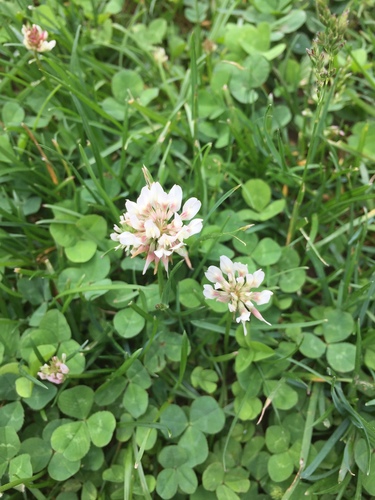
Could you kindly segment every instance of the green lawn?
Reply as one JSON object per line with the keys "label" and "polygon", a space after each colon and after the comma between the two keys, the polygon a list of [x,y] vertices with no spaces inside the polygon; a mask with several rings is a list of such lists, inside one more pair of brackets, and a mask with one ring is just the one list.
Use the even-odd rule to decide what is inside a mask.
{"label": "green lawn", "polygon": [[58,1],[0,0],[0,423],[0,496],[5,499],[68,500],[170,499],[221,500],[375,499],[375,193],[374,0],[78,0]]}

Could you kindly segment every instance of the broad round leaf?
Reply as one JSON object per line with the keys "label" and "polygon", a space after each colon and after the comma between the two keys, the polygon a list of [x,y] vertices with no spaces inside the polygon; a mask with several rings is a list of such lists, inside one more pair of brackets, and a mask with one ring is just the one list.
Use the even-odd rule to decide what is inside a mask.
{"label": "broad round leaf", "polygon": [[224,483],[237,493],[245,493],[249,490],[250,486],[250,482],[248,478],[249,474],[247,470],[246,470],[241,467],[235,467],[228,470],[225,474]]}
{"label": "broad round leaf", "polygon": [[73,422],[72,421],[72,420],[68,418],[57,418],[52,420],[45,426],[43,430],[42,435],[43,440],[49,443],[51,439],[53,433],[56,429],[62,425]]}
{"label": "broad round leaf", "polygon": [[179,299],[182,305],[188,308],[195,308],[200,306],[203,299],[202,294],[202,287],[194,279],[188,278],[183,280],[179,284]]}
{"label": "broad round leaf", "polygon": [[192,425],[203,432],[210,434],[218,433],[224,426],[225,422],[225,416],[224,412],[220,407],[215,399],[209,396],[202,396],[194,401],[191,406],[190,413],[190,421]]}
{"label": "broad round leaf", "polygon": [[202,478],[202,482],[205,489],[209,491],[215,491],[218,486],[223,483],[224,479],[224,470],[223,466],[221,462],[214,462],[207,467],[204,472]]}
{"label": "broad round leaf", "polygon": [[37,473],[46,467],[52,455],[52,451],[50,445],[44,440],[38,437],[32,437],[23,441],[21,444],[20,452],[29,454],[32,466],[33,473]]}
{"label": "broad round leaf", "polygon": [[110,260],[109,256],[97,251],[91,259],[85,263],[79,266],[80,269],[85,276],[83,283],[88,282],[94,282],[106,278],[109,272],[110,268]]}
{"label": "broad round leaf", "polygon": [[[98,492],[96,486],[90,481],[85,481],[82,486],[82,490],[81,499],[84,500],[94,500],[98,498]],[[56,500],[60,500],[59,498]],[[66,500],[70,500],[70,497],[69,499]]]}
{"label": "broad round leaf", "polygon": [[[278,22],[274,23],[274,28],[284,33],[292,33],[296,31],[306,22],[307,13],[303,10],[292,9],[288,14],[281,18]],[[261,0],[256,0],[257,3],[261,3]]]}
{"label": "broad round leaf", "polygon": [[32,476],[33,472],[29,454],[20,454],[10,460],[9,465],[9,479],[11,482],[23,478],[29,478]]}
{"label": "broad round leaf", "polygon": [[249,349],[254,352],[254,361],[259,361],[273,356],[274,354],[274,350],[270,347],[266,345],[261,342],[255,341],[251,341],[249,338],[248,343]]}
{"label": "broad round leaf", "polygon": [[[166,355],[171,361],[180,362],[181,360],[181,351],[182,349],[183,335],[172,332],[167,332],[161,334],[159,338],[159,342],[164,345],[164,350]],[[190,343],[188,345],[188,355],[191,350]]]}
{"label": "broad round leaf", "polygon": [[300,257],[298,253],[294,248],[290,247],[283,247],[282,250],[282,254],[280,259],[278,263],[278,265],[281,269],[285,269],[285,270],[294,268],[299,266],[300,261]]}
{"label": "broad round leaf", "polygon": [[254,360],[255,352],[247,348],[245,348],[239,347],[237,355],[235,359],[235,369],[236,373],[240,373],[250,366],[250,365],[253,361]]}
{"label": "broad round leaf", "polygon": [[0,463],[4,462],[10,459],[15,456],[18,452],[20,448],[20,441],[16,432],[14,428],[10,426],[4,426],[0,428]]}
{"label": "broad round leaf", "polygon": [[156,490],[158,494],[162,499],[167,500],[174,497],[177,491],[178,487],[178,482],[177,473],[176,469],[169,468],[164,470],[163,470],[158,474],[157,479],[156,486]]}
{"label": "broad round leaf", "polygon": [[134,421],[133,417],[128,413],[123,413],[120,418],[120,421],[118,426],[116,430],[116,439],[119,441],[123,442],[127,441],[132,437],[134,430],[134,428],[132,424]]}
{"label": "broad round leaf", "polygon": [[48,388],[46,389],[38,385],[34,385],[31,396],[27,398],[24,398],[24,402],[33,410],[38,411],[45,407],[55,396],[57,392],[57,388],[53,384],[43,381],[43,384]]}
{"label": "broad round leaf", "polygon": [[258,237],[255,233],[240,232],[236,233],[237,238],[233,238],[233,245],[236,250],[240,253],[244,255],[251,255],[256,246],[258,242]]}
{"label": "broad round leaf", "polygon": [[140,291],[139,296],[137,303],[143,310],[155,313],[156,308],[159,303],[160,305],[161,299],[158,285],[154,284],[149,284]]}
{"label": "broad round leaf", "polygon": [[172,446],[167,446],[162,449],[158,457],[158,462],[165,468],[169,468],[178,467],[182,465],[187,461],[188,457],[187,451],[183,448],[177,445],[170,445]]}
{"label": "broad round leaf", "polygon": [[140,427],[140,426],[136,428],[136,442],[139,447],[146,450],[149,450],[153,448],[156,442],[158,437],[158,433],[156,429],[152,428],[144,427]]}
{"label": "broad round leaf", "polygon": [[93,257],[95,253],[97,248],[97,244],[93,241],[89,240],[78,240],[73,246],[65,247],[65,253],[69,260],[75,263],[81,263],[89,261]]}
{"label": "broad round leaf", "polygon": [[241,461],[241,465],[247,468],[249,467],[249,465],[255,458],[262,449],[264,447],[265,439],[263,436],[252,436],[250,440],[245,445],[242,456]]}
{"label": "broad round leaf", "polygon": [[247,76],[249,79],[248,85],[250,85],[254,88],[260,87],[267,79],[269,75],[271,66],[267,60],[260,54],[255,53],[251,54],[245,59],[244,64]]}
{"label": "broad round leaf", "polygon": [[218,95],[211,92],[205,89],[201,89],[198,93],[199,110],[199,114],[200,118],[207,118],[214,119],[221,115],[225,110],[222,99]]}
{"label": "broad round leaf", "polygon": [[138,73],[133,70],[124,69],[115,74],[112,80],[112,92],[115,98],[122,103],[127,102],[131,97],[136,98],[140,96],[143,90],[144,84],[142,79]]}
{"label": "broad round leaf", "polygon": [[19,125],[23,122],[25,115],[23,108],[16,102],[7,101],[2,108],[2,120],[4,123],[5,127],[10,127]]}
{"label": "broad round leaf", "polygon": [[355,366],[356,346],[345,342],[341,342],[336,344],[332,344],[327,347],[327,352],[326,354],[329,365],[335,370],[339,372],[345,373],[354,370]]}
{"label": "broad round leaf", "polygon": [[367,475],[367,471],[369,463],[369,461],[371,458],[369,451],[367,447],[365,439],[361,438],[356,441],[354,448],[354,451],[355,461],[358,467],[364,475]]}
{"label": "broad round leaf", "polygon": [[203,254],[207,254],[207,258],[211,261],[218,261],[222,255],[224,255],[231,259],[233,258],[235,254],[233,250],[227,246],[217,241],[213,243],[213,239],[209,239],[202,242],[200,249]]}
{"label": "broad round leaf", "polygon": [[166,34],[168,26],[167,21],[163,18],[156,18],[151,21],[147,28],[147,33],[146,38],[147,43],[154,45],[157,45],[161,43]]}
{"label": "broad round leaf", "polygon": [[124,480],[124,467],[116,464],[114,464],[108,469],[104,470],[102,475],[103,479],[103,480],[112,482],[117,483],[122,483]]}
{"label": "broad round leaf", "polygon": [[24,420],[24,412],[22,404],[18,401],[12,402],[1,407],[0,408],[0,427],[10,426],[14,428],[16,432],[22,428]]}
{"label": "broad round leaf", "polygon": [[270,44],[270,33],[271,31],[270,24],[266,22],[262,22],[256,27],[249,25],[245,25],[240,28],[236,26],[234,30],[234,36],[240,35],[238,41],[242,47],[248,54],[252,54],[257,52],[261,52],[268,51]]}
{"label": "broad round leaf", "polygon": [[373,453],[371,462],[370,471],[368,475],[363,474],[362,484],[367,493],[373,497],[375,496],[375,458],[374,460],[375,455]]}
{"label": "broad round leaf", "polygon": [[326,349],[326,345],[317,335],[310,333],[303,333],[303,340],[299,348],[301,353],[305,356],[311,359],[319,359],[324,353]]}
{"label": "broad round leaf", "polygon": [[252,255],[252,258],[261,266],[266,266],[274,264],[280,259],[281,255],[281,248],[276,241],[268,237],[263,239],[259,242]]}
{"label": "broad round leaf", "polygon": [[[19,378],[18,363],[15,363],[14,372],[8,371],[9,370],[2,371],[0,367],[0,400],[13,401],[19,399],[16,389],[15,385],[18,378]],[[7,364],[1,368],[3,369],[6,368]]]}
{"label": "broad round leaf", "polygon": [[55,222],[57,223],[51,223],[50,228],[50,232],[53,238],[57,244],[62,246],[67,247],[75,245],[79,239],[79,234],[74,223],[70,224],[65,223],[61,223]]}
{"label": "broad round leaf", "polygon": [[232,489],[225,485],[219,485],[219,486],[216,491],[216,496],[218,500],[240,500],[240,498]]}
{"label": "broad round leaf", "polygon": [[99,470],[103,466],[105,459],[103,451],[101,448],[98,448],[92,444],[90,447],[89,451],[86,455],[82,460],[82,465],[84,468],[84,470],[95,471]]}
{"label": "broad round leaf", "polygon": [[[118,100],[117,100],[112,97],[108,97],[103,100],[100,104],[104,111],[108,114],[114,118],[118,120],[124,120],[125,112],[125,104],[120,104]],[[91,197],[90,193],[86,193],[88,197]]]}
{"label": "broad round leaf", "polygon": [[298,400],[298,395],[296,391],[285,382],[283,381],[268,380],[264,382],[264,393],[267,397],[271,397],[273,405],[277,408],[283,410],[288,410],[292,408],[297,404]]}
{"label": "broad round leaf", "polygon": [[323,324],[323,331],[324,337],[327,343],[339,342],[349,337],[354,330],[354,321],[352,315],[346,312],[329,308],[325,309],[325,317],[327,322]]}
{"label": "broad round leaf", "polygon": [[266,182],[261,179],[249,179],[242,187],[242,195],[247,205],[257,211],[260,212],[270,203],[271,199],[271,190],[269,186]]}
{"label": "broad round leaf", "polygon": [[279,281],[279,285],[281,290],[285,293],[292,293],[296,292],[301,289],[306,279],[306,274],[305,270],[301,269],[293,269],[295,270],[288,271],[282,275]]}
{"label": "broad round leaf", "polygon": [[111,412],[107,411],[99,411],[90,416],[87,421],[88,430],[90,435],[91,440],[95,446],[100,447],[106,446],[110,441],[116,426],[116,421],[114,416]]}
{"label": "broad round leaf", "polygon": [[284,453],[275,454],[271,456],[268,462],[268,472],[272,481],[279,482],[285,481],[287,479],[292,475],[294,468],[293,460],[291,456],[288,452],[282,452]]}
{"label": "broad round leaf", "polygon": [[254,90],[254,86],[251,78],[251,74],[249,70],[244,68],[239,72],[235,73],[232,77],[229,84],[229,88],[234,98],[238,101],[244,104],[252,104],[257,101],[258,97],[259,97],[258,93]]}
{"label": "broad round leaf", "polygon": [[58,399],[58,406],[63,414],[79,419],[85,419],[89,414],[94,401],[94,391],[89,386],[79,385],[69,389],[64,390],[60,395]]}
{"label": "broad round leaf", "polygon": [[59,481],[64,481],[70,477],[76,474],[80,468],[81,463],[80,460],[71,461],[66,458],[60,453],[55,453],[49,463],[48,468],[48,472],[52,479]]}
{"label": "broad round leaf", "polygon": [[163,434],[167,437],[171,437],[173,438],[179,436],[186,428],[188,424],[187,418],[184,412],[180,406],[174,404],[170,404],[162,413],[160,419],[161,424],[166,427],[166,431],[163,430]]}
{"label": "broad round leaf", "polygon": [[124,338],[130,338],[134,337],[139,334],[142,330],[145,324],[145,319],[132,309],[128,308],[120,311],[114,316],[114,325],[119,335]]}
{"label": "broad round leaf", "polygon": [[39,324],[39,328],[51,334],[56,342],[60,342],[71,339],[71,331],[68,323],[65,317],[61,312],[56,309],[52,309],[46,313]]}
{"label": "broad round leaf", "polygon": [[241,387],[246,393],[250,398],[254,397],[258,395],[260,390],[261,390],[263,379],[258,370],[254,367],[249,366],[251,367],[241,372],[237,376],[238,382]]}
{"label": "broad round leaf", "polygon": [[217,387],[217,383],[219,379],[218,374],[214,370],[208,369],[204,369],[200,366],[196,366],[193,371],[191,375],[191,382],[194,387],[201,387],[205,392],[209,393],[213,393]]}
{"label": "broad round leaf", "polygon": [[[84,273],[80,267],[65,267],[60,274],[57,280],[57,287],[59,292],[77,287],[84,282]],[[73,297],[78,298],[80,294],[76,293]]]}
{"label": "broad round leaf", "polygon": [[265,437],[266,441],[266,445],[269,451],[274,454],[280,453],[285,451],[288,449],[290,441],[290,435],[289,431],[285,428],[278,425],[273,425],[267,428]]}
{"label": "broad round leaf", "polygon": [[188,460],[185,465],[190,467],[194,467],[199,464],[203,463],[206,459],[208,455],[208,445],[207,440],[205,436],[200,430],[192,426],[188,427],[180,439],[178,445],[186,450],[188,456]]}
{"label": "broad round leaf", "polygon": [[107,233],[107,225],[106,220],[102,217],[98,215],[93,214],[91,215],[86,215],[78,220],[76,223],[77,230],[78,229],[82,239],[92,239],[97,242],[102,240],[106,237]]}
{"label": "broad round leaf", "polygon": [[249,471],[250,475],[254,477],[258,482],[267,475],[267,466],[270,455],[267,451],[260,451],[254,460],[247,464],[247,468]]}
{"label": "broad round leaf", "polygon": [[185,493],[190,494],[194,493],[198,485],[198,481],[195,473],[192,468],[185,465],[183,465],[177,468],[177,476],[178,484],[181,490]]}
{"label": "broad round leaf", "polygon": [[145,413],[147,409],[148,403],[148,395],[147,391],[137,384],[131,382],[128,386],[124,395],[123,400],[123,404],[125,409],[135,418],[137,418]]}
{"label": "broad round leaf", "polygon": [[[122,290],[110,290],[106,293],[104,298],[109,305],[114,308],[119,309],[124,309],[129,303],[133,299],[138,296],[139,292],[129,289],[124,289]],[[113,279],[112,284],[117,284],[115,285],[123,284],[123,282],[114,280]],[[144,265],[142,264],[142,270]]]}
{"label": "broad round leaf", "polygon": [[262,403],[259,398],[255,397],[250,397],[246,395],[236,397],[234,403],[234,409],[239,418],[244,421],[248,420],[252,420],[256,418],[261,413],[262,407]]}
{"label": "broad round leaf", "polygon": [[86,455],[90,447],[90,438],[86,423],[82,421],[77,422],[72,422],[58,427],[53,433],[51,437],[51,444],[53,449],[58,452],[63,454],[66,459],[73,462],[78,461]]}
{"label": "broad round leaf", "polygon": [[125,389],[127,382],[124,377],[118,377],[114,379],[103,384],[96,389],[94,399],[96,404],[100,406],[106,406],[111,404],[122,394]]}
{"label": "broad round leaf", "polygon": [[286,204],[285,199],[279,199],[281,200],[276,200],[272,202],[260,213],[258,217],[259,221],[265,221],[271,219],[284,210]]}
{"label": "broad round leaf", "polygon": [[151,378],[146,369],[137,358],[129,368],[126,373],[127,378],[132,382],[137,384],[143,388],[148,389],[152,384]]}

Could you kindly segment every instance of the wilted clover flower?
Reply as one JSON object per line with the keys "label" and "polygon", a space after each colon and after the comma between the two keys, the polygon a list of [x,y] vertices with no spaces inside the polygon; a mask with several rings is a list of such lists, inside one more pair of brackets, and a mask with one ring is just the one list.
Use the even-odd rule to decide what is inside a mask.
{"label": "wilted clover flower", "polygon": [[41,367],[39,373],[38,371],[38,376],[43,380],[47,380],[53,383],[57,384],[61,384],[65,380],[66,376],[69,372],[69,367],[65,364],[66,358],[66,354],[62,354],[61,361],[57,356],[53,356],[49,363],[50,364],[45,364]]}
{"label": "wilted clover flower", "polygon": [[48,32],[42,29],[40,26],[34,24],[30,27],[29,25],[23,25],[22,30],[24,37],[23,43],[28,50],[39,52],[46,52],[51,50],[56,46],[56,41],[54,40],[47,42]]}
{"label": "wilted clover flower", "polygon": [[220,269],[215,266],[210,266],[205,275],[210,282],[214,283],[214,288],[210,285],[204,285],[204,296],[209,299],[215,299],[219,302],[228,303],[229,310],[236,315],[236,321],[243,324],[245,336],[246,330],[245,322],[250,320],[251,313],[260,320],[270,325],[262,316],[259,311],[255,308],[254,303],[260,305],[268,303],[273,292],[266,290],[259,292],[252,291],[253,288],[258,288],[262,282],[265,275],[263,271],[259,270],[252,274],[249,273],[247,265],[238,262],[232,262],[227,256],[220,256]]}
{"label": "wilted clover flower", "polygon": [[[127,210],[120,218],[120,224],[114,226],[115,232],[111,234],[111,239],[119,243],[116,249],[123,248],[127,251],[132,247],[130,253],[132,257],[145,253],[146,261],[143,271],[143,275],[151,263],[155,262],[154,274],[156,274],[159,262],[162,262],[167,272],[169,263],[172,259],[173,251],[183,257],[191,269],[191,265],[185,245],[184,240],[192,235],[200,232],[202,228],[202,219],[190,220],[198,213],[202,203],[196,198],[191,198],[183,205],[181,214],[176,213],[180,210],[182,199],[182,188],[175,184],[168,193],[164,191],[160,183],[152,181],[148,171],[144,166],[143,171],[147,184],[142,190],[136,202],[127,200],[125,204]],[[183,221],[190,221],[186,226]]]}

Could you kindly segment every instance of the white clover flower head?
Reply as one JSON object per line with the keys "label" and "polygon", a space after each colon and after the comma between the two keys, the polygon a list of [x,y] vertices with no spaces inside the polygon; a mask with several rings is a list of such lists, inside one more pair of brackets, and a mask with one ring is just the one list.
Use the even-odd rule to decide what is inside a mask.
{"label": "white clover flower head", "polygon": [[220,256],[220,268],[211,265],[205,273],[206,278],[215,285],[204,285],[204,295],[207,299],[211,299],[228,304],[228,309],[235,315],[237,323],[242,322],[246,336],[246,327],[245,322],[250,320],[251,313],[258,319],[270,325],[262,316],[260,312],[255,308],[254,304],[261,305],[268,303],[274,292],[268,290],[258,291],[251,291],[255,288],[259,288],[264,279],[265,274],[261,269],[252,274],[249,273],[247,265],[238,262],[232,262],[227,256]]}
{"label": "white clover flower head", "polygon": [[162,47],[156,47],[152,54],[154,59],[157,63],[162,64],[168,61],[168,56],[167,56],[164,48]]}
{"label": "white clover flower head", "polygon": [[[202,203],[196,198],[191,198],[182,206],[182,213],[178,214],[182,203],[182,188],[175,184],[169,192],[165,192],[159,182],[153,182],[148,170],[144,166],[143,171],[147,185],[142,190],[136,202],[126,201],[125,206],[127,211],[121,216],[119,225],[114,225],[114,231],[111,235],[111,239],[119,243],[116,249],[123,248],[133,257],[142,254],[146,254],[146,261],[143,271],[144,275],[151,262],[155,263],[154,275],[156,274],[160,260],[168,273],[168,266],[172,259],[172,254],[175,252],[183,257],[191,269],[191,265],[185,245],[184,240],[201,231],[202,227],[202,219],[192,219],[198,212]],[[190,220],[188,224],[183,223]]]}
{"label": "white clover flower head", "polygon": [[40,26],[33,24],[32,26],[26,25],[22,25],[22,32],[24,36],[23,43],[28,50],[39,52],[46,52],[52,50],[56,44],[56,40],[47,41],[48,36],[48,32],[42,29]]}
{"label": "white clover flower head", "polygon": [[63,383],[66,378],[66,376],[69,372],[69,367],[65,364],[66,360],[66,354],[64,353],[61,357],[61,361],[57,356],[53,356],[48,365],[47,363],[43,365],[37,375],[43,380],[47,380],[53,383],[59,384]]}

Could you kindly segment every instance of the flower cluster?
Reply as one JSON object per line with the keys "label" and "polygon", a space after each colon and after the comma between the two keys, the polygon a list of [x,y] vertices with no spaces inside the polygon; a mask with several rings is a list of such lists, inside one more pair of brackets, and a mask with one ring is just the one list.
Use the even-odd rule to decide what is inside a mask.
{"label": "flower cluster", "polygon": [[[194,197],[187,200],[183,206],[180,214],[176,213],[181,209],[182,197],[182,188],[175,184],[167,194],[158,182],[151,182],[150,175],[145,167],[143,171],[147,184],[142,190],[136,202],[126,201],[126,211],[120,218],[120,224],[114,226],[115,232],[111,234],[111,239],[119,243],[116,249],[123,248],[128,252],[132,246],[130,253],[132,257],[142,254],[146,254],[146,261],[143,271],[143,275],[151,263],[155,261],[155,275],[160,260],[168,273],[168,264],[172,259],[172,253],[175,252],[183,257],[191,269],[191,265],[185,245],[184,240],[193,235],[200,232],[202,228],[202,219],[193,219],[201,207],[200,201]],[[191,221],[185,225],[184,221]]]}
{"label": "flower cluster", "polygon": [[162,64],[164,63],[168,60],[168,56],[167,56],[164,48],[160,47],[155,47],[155,49],[152,54],[154,59],[157,63]]}
{"label": "flower cluster", "polygon": [[28,50],[39,52],[46,52],[52,50],[56,44],[56,40],[47,41],[48,36],[48,32],[42,29],[40,26],[34,24],[31,26],[27,25],[23,25],[22,32],[24,36],[23,43]]}
{"label": "flower cluster", "polygon": [[66,360],[66,354],[62,354],[61,361],[57,356],[53,356],[49,363],[50,364],[45,364],[41,367],[39,373],[38,371],[38,376],[43,380],[47,380],[53,383],[57,384],[61,384],[65,380],[66,376],[69,372],[69,367],[65,364]]}
{"label": "flower cluster", "polygon": [[214,283],[214,287],[210,285],[204,285],[204,296],[209,299],[215,299],[220,302],[228,303],[228,308],[232,313],[237,314],[236,319],[237,323],[242,322],[246,336],[246,329],[245,322],[250,320],[250,315],[253,314],[256,318],[269,324],[255,307],[254,304],[260,305],[268,303],[273,293],[267,289],[257,293],[251,290],[257,288],[261,285],[265,275],[263,271],[259,270],[252,274],[249,273],[247,265],[237,262],[232,262],[227,256],[220,256],[220,268],[214,266],[210,266],[205,274],[207,278],[210,282]]}

